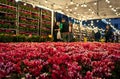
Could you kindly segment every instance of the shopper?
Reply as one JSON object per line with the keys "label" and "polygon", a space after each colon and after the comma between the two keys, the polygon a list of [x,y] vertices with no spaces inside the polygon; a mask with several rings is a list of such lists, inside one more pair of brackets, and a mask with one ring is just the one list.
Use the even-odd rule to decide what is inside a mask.
{"label": "shopper", "polygon": [[113,33],[111,28],[108,24],[106,27],[105,34],[105,42],[111,42],[113,37]]}
{"label": "shopper", "polygon": [[73,31],[72,33],[73,27],[73,25],[70,21],[69,26],[69,36],[68,41],[71,42],[72,42],[73,38]]}
{"label": "shopper", "polygon": [[101,36],[99,29],[97,33],[95,33],[95,41],[99,42],[101,37]]}
{"label": "shopper", "polygon": [[92,31],[91,40],[92,42],[95,41],[95,33],[93,29]]}
{"label": "shopper", "polygon": [[62,39],[64,42],[68,42],[68,38],[69,30],[69,25],[67,21],[66,22],[65,18],[62,18],[61,24],[62,26],[61,32],[62,34]]}
{"label": "shopper", "polygon": [[60,31],[59,25],[60,27],[60,22],[56,22],[53,28],[53,30],[54,42],[56,42],[60,40],[61,39],[57,39],[57,35],[58,31]]}

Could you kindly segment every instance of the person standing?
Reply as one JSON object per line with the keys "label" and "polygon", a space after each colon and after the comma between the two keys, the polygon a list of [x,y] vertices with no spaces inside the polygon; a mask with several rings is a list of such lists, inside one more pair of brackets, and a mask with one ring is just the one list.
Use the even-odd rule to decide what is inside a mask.
{"label": "person standing", "polygon": [[112,40],[113,33],[111,28],[108,24],[106,27],[105,34],[105,42],[111,42]]}
{"label": "person standing", "polygon": [[99,42],[101,37],[101,36],[99,29],[97,33],[95,33],[95,41]]}
{"label": "person standing", "polygon": [[57,39],[57,35],[58,31],[60,31],[59,25],[60,27],[60,22],[56,22],[53,28],[53,32],[54,42],[56,42],[60,39]]}
{"label": "person standing", "polygon": [[70,41],[68,40],[69,30],[69,25],[67,21],[66,22],[65,18],[62,18],[61,26],[62,24],[61,28],[62,26],[61,32],[62,36],[62,40],[65,42],[66,42]]}
{"label": "person standing", "polygon": [[73,31],[72,33],[73,27],[73,25],[70,21],[69,26],[69,36],[68,41],[71,42],[72,42],[73,38]]}

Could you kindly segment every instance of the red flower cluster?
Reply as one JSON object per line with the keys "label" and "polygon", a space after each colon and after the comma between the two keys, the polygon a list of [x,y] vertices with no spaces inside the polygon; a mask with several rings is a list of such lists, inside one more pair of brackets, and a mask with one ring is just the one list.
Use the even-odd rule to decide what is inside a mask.
{"label": "red flower cluster", "polygon": [[3,78],[11,77],[12,78],[17,78],[34,79],[99,79],[108,79],[113,74],[111,73],[115,68],[115,62],[120,60],[120,44],[106,43],[82,43],[78,42],[70,43],[64,43],[58,42],[60,43],[51,43],[47,42],[49,43],[0,43],[0,79]]}

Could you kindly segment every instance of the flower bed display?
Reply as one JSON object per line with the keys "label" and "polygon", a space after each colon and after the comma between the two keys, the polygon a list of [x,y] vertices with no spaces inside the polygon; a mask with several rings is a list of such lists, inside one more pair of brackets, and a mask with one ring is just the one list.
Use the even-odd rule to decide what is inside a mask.
{"label": "flower bed display", "polygon": [[49,43],[0,43],[0,79],[2,78],[9,79],[119,79],[120,77],[119,72],[120,74],[120,44],[106,43],[81,43],[77,42],[71,43],[51,43],[47,42]]}

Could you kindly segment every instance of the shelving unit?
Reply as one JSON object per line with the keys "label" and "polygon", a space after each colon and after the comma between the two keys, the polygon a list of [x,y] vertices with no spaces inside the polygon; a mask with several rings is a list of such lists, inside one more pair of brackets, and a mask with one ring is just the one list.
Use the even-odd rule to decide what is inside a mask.
{"label": "shelving unit", "polygon": [[16,3],[15,0],[0,0],[0,33],[9,34],[17,34],[32,35],[38,35],[46,37],[51,34],[51,11],[43,9],[36,7],[34,7],[30,4],[25,3],[20,1]]}
{"label": "shelving unit", "polygon": [[80,31],[79,24],[74,24],[73,27],[73,34],[75,38],[79,40],[80,36]]}
{"label": "shelving unit", "polygon": [[16,21],[17,17],[16,19],[17,14],[17,10],[16,3],[14,0],[8,1],[10,0],[0,0],[0,33],[7,34],[16,34],[16,29],[17,31],[16,27],[17,29]]}
{"label": "shelving unit", "polygon": [[18,16],[19,20],[19,34],[31,35],[29,34],[34,35],[39,35],[39,23],[40,17],[39,12],[40,14],[40,9],[37,7],[33,8],[32,5],[28,4],[24,5],[24,3],[23,2],[19,2],[18,8],[19,12],[19,16],[18,14],[19,18]]}
{"label": "shelving unit", "polygon": [[93,30],[88,29],[84,27],[84,29],[81,29],[80,32],[80,41],[84,41],[85,36],[87,39],[87,41],[93,41],[94,37],[94,35],[92,31]]}
{"label": "shelving unit", "polygon": [[51,35],[51,11],[43,9],[41,11],[42,16],[41,25],[40,30],[41,28],[41,36],[44,37],[48,37],[46,36]]}

